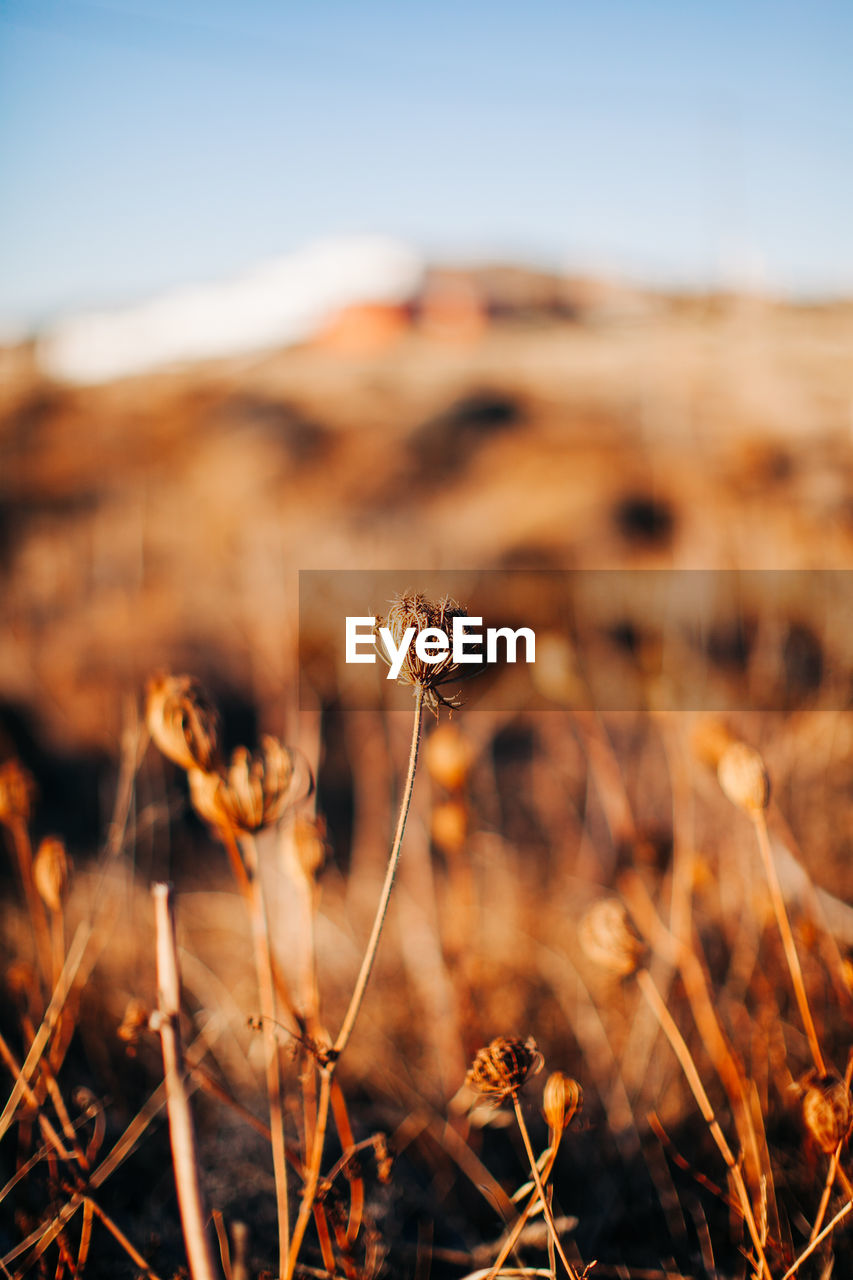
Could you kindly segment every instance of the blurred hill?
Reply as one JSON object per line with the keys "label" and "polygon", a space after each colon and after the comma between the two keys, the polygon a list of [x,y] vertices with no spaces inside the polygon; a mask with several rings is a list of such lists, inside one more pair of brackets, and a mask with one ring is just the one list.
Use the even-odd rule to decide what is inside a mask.
{"label": "blurred hill", "polygon": [[407,567],[845,567],[853,555],[853,304],[797,306],[753,298],[665,296],[505,266],[430,269],[409,298],[344,304],[304,339],[287,347],[180,365],[87,387],[66,385],[45,374],[33,345],[4,350],[0,396],[0,561],[4,622],[0,644],[0,701],[62,751],[115,747],[122,690],[136,689],[155,666],[190,669],[255,706],[277,728],[292,697],[298,569]]}

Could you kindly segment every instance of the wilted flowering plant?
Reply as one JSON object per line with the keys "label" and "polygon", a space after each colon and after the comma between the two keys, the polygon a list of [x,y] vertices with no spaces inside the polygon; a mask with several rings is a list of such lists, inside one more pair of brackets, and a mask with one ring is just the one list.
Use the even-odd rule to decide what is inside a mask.
{"label": "wilted flowering plant", "polygon": [[[374,633],[376,649],[382,660],[390,667],[391,657],[380,634],[383,628],[388,630],[395,645],[399,648],[405,641],[407,633],[440,632],[446,635],[452,631],[453,619],[468,617],[466,608],[447,596],[435,602],[422,593],[404,592],[392,601],[386,617],[378,619]],[[424,703],[438,718],[438,710],[441,705],[455,710],[460,704],[459,694],[446,698],[440,691],[440,687],[459,679],[466,678],[472,674],[472,668],[453,660],[452,650],[437,655],[435,661],[426,661],[418,655],[416,647],[409,643],[397,679],[401,683],[410,685],[421,691]]]}

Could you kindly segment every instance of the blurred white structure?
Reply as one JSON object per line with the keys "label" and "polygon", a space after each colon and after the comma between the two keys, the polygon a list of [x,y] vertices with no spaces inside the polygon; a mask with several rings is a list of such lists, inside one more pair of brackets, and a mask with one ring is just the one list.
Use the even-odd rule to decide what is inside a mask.
{"label": "blurred white structure", "polygon": [[148,371],[167,364],[234,355],[298,342],[310,337],[343,307],[362,302],[403,303],[415,297],[421,286],[425,263],[414,250],[394,240],[376,236],[351,236],[324,240],[268,262],[228,281],[175,289],[141,304],[111,311],[95,311],[69,316],[48,330],[37,343],[38,360],[45,373],[61,380],[77,383],[96,383]]}

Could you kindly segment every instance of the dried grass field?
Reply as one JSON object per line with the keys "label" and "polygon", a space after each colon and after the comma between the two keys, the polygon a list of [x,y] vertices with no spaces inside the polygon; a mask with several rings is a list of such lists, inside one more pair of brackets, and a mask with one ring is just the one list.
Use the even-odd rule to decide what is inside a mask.
{"label": "dried grass field", "polygon": [[[348,705],[335,665],[312,703],[298,700],[298,570],[362,568],[420,570],[848,569],[853,557],[853,306],[642,295],[593,299],[570,315],[533,303],[464,336],[403,327],[364,344],[321,340],[296,348],[78,389],[46,381],[27,348],[3,352],[0,398],[0,909],[1,915],[0,1274],[7,1277],[444,1278],[522,1276],[839,1278],[853,1273],[850,1136],[853,1004],[853,727],[849,682],[822,622],[797,597],[774,632],[719,623],[702,658],[727,691],[727,712],[578,710],[558,650],[543,675],[549,708],[474,706],[430,713],[430,673],[413,667],[403,703],[368,711]],[[599,643],[617,649],[643,682],[651,618],[626,615]],[[768,662],[783,673],[785,697],[758,710]]]}

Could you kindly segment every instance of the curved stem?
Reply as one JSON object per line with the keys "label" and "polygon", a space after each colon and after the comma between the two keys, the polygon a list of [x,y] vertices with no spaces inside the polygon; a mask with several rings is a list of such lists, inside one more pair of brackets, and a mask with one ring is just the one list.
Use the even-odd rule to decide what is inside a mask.
{"label": "curved stem", "polygon": [[827,1070],[809,1005],[798,955],[770,844],[766,820],[763,810],[759,810],[752,815],[757,839],[773,906],[797,1002],[816,1069],[820,1076],[826,1076]]}
{"label": "curved stem", "polygon": [[[527,1204],[504,1242],[496,1259],[484,1280],[494,1280],[506,1260],[516,1245],[531,1214],[539,1198],[539,1191],[535,1189],[530,1196]],[[541,1175],[543,1185],[547,1183],[554,1165],[563,1133],[561,1129],[553,1135],[553,1143],[549,1149]]]}
{"label": "curved stem", "polygon": [[371,934],[352,996],[338,1036],[333,1046],[333,1052],[335,1059],[342,1054],[349,1040],[356,1021],[375,959],[379,941],[388,907],[400,854],[412,793],[417,764],[422,718],[424,691],[421,686],[417,686],[415,692],[415,710],[408,768],[397,826],[389,857],[385,879]]}
{"label": "curved stem", "polygon": [[654,1013],[676,1056],[711,1134],[730,1172],[742,1211],[758,1258],[761,1274],[768,1280],[772,1279],[751,1203],[740,1167],[717,1120],[711,1103],[689,1049],[647,969],[640,969],[636,976],[641,992]]}
{"label": "curved stem", "polygon": [[286,1272],[282,1272],[286,1280],[291,1280],[304,1236],[312,1211],[318,1183],[328,1120],[332,1083],[335,1068],[350,1039],[364,996],[375,959],[381,934],[389,904],[411,800],[418,757],[422,720],[424,689],[417,686],[415,693],[415,707],[408,767],[397,825],[389,856],[385,879],[373,926],[352,996],[338,1035],[321,1070],[321,1081],[314,1137],[299,1211],[294,1227]]}
{"label": "curved stem", "polygon": [[534,1181],[553,1242],[571,1280],[578,1280],[577,1272],[567,1258],[562,1247],[534,1154],[528,1131],[521,1110],[516,1090],[512,1090],[512,1099],[517,1121],[525,1147],[530,1165],[532,1176]]}

